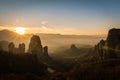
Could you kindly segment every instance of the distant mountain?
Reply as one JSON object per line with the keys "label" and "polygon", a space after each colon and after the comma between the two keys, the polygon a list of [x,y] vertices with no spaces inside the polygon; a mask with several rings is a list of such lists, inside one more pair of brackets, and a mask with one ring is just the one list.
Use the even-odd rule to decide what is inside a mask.
{"label": "distant mountain", "polygon": [[[0,33],[0,41],[4,41],[15,42],[17,46],[18,43],[25,42],[26,38],[28,40],[27,37],[28,39],[27,35],[20,35],[12,31],[6,30],[1,30]],[[29,35],[29,37],[30,37],[30,36]],[[27,42],[28,42],[29,41],[27,41]]]}
{"label": "distant mountain", "polygon": [[[57,57],[57,59],[62,59],[60,58],[67,60],[81,59],[79,60],[83,59],[86,55],[87,57],[87,55],[94,56],[91,54],[92,52],[93,47],[89,45],[82,46],[80,47],[76,47],[76,45],[72,44],[71,47],[70,47],[67,49],[63,50],[59,50],[55,52],[55,53],[50,56],[55,57]],[[56,55],[56,53],[57,53],[57,54]]]}
{"label": "distant mountain", "polygon": [[8,40],[13,39],[14,36],[17,35],[17,34],[11,31],[7,30],[4,30],[0,31],[0,40]]}
{"label": "distant mountain", "polygon": [[[105,36],[101,36],[91,35],[93,36],[85,35],[69,35],[53,34],[37,33],[37,35],[39,35],[41,39],[43,44],[41,45],[46,46],[46,44],[49,48],[49,51],[52,52],[57,49],[63,46],[66,47],[67,47],[72,44],[79,45],[85,45],[83,44],[88,45],[93,45],[99,42],[100,40],[105,38]],[[5,41],[12,42],[16,43],[16,46],[18,46],[18,44],[23,42],[25,43],[27,47],[25,48],[27,48],[26,51],[28,48],[28,44],[29,46],[30,39],[33,34],[30,34],[20,35],[12,31],[6,30],[1,30],[0,33],[0,41]]]}

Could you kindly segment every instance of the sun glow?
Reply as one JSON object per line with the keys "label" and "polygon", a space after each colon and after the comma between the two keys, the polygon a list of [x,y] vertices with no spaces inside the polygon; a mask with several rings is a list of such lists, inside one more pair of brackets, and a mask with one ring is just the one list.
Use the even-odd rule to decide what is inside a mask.
{"label": "sun glow", "polygon": [[21,27],[17,27],[16,29],[15,27],[15,32],[21,35],[25,34],[25,28]]}

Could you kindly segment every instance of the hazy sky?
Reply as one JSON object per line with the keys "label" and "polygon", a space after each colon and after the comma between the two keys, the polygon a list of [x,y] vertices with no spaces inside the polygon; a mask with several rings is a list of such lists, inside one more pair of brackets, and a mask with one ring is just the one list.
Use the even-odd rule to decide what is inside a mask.
{"label": "hazy sky", "polygon": [[23,27],[27,28],[27,32],[33,32],[48,33],[52,33],[71,34],[83,34],[81,35],[88,34],[106,34],[108,29],[109,29],[114,26],[115,27],[119,28],[120,22],[120,0],[0,0],[0,29],[5,29],[7,28],[11,29],[15,27]]}

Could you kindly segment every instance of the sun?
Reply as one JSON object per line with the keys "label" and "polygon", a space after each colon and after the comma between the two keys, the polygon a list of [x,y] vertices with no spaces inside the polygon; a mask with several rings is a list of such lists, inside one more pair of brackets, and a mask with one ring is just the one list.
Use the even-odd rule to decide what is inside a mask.
{"label": "sun", "polygon": [[21,35],[25,34],[25,28],[21,27],[16,27],[18,28],[14,28],[16,33],[20,34]]}

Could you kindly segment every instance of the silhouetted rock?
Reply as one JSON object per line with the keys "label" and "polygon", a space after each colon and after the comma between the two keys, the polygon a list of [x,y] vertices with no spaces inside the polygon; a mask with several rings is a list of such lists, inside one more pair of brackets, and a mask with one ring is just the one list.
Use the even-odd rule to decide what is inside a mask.
{"label": "silhouetted rock", "polygon": [[[84,55],[87,55],[88,53],[91,53],[91,46],[88,47],[88,46],[86,47],[86,45],[85,46],[76,47],[76,45],[75,44],[72,44],[69,49],[66,49],[66,50],[61,50],[61,52],[58,52],[59,55],[61,55],[62,57],[74,57],[74,58],[79,56],[79,57],[83,57]],[[56,53],[57,53],[57,52]]]}
{"label": "silhouetted rock", "polygon": [[106,41],[105,40],[101,40],[95,47],[96,51],[100,56],[100,57],[102,60],[106,58],[106,51],[104,47],[106,46]]}
{"label": "silhouetted rock", "polygon": [[72,44],[71,46],[71,50],[74,51],[75,51],[79,49],[74,45],[76,44]]}
{"label": "silhouetted rock", "polygon": [[12,41],[8,46],[9,52],[15,54],[25,53],[25,44],[24,43],[20,44],[19,43],[19,47],[15,47],[14,43]]}
{"label": "silhouetted rock", "polygon": [[21,45],[20,43],[18,48],[19,50],[18,49],[19,53],[25,53],[25,44],[23,42]]}
{"label": "silhouetted rock", "polygon": [[120,43],[120,29],[111,29],[108,34],[107,41],[109,47],[113,48],[117,47],[115,46]]}
{"label": "silhouetted rock", "polygon": [[13,42],[12,42],[8,45],[9,51],[10,53],[14,53],[15,46]]}
{"label": "silhouetted rock", "polygon": [[52,60],[49,55],[48,52],[48,46],[45,46],[43,49],[43,56],[42,54],[41,58],[45,63],[49,64]]}
{"label": "silhouetted rock", "polygon": [[120,45],[120,29],[114,29],[116,28],[109,30],[109,31],[107,39],[107,45],[109,49],[108,52],[109,53],[111,58],[113,58],[117,56],[115,50],[116,47],[119,43]]}
{"label": "silhouetted rock", "polygon": [[102,59],[115,58],[120,57],[119,55],[120,51],[119,53],[120,47],[120,29],[117,29],[113,28],[115,29],[110,29],[108,33],[107,40],[106,41],[102,40],[95,46],[95,49],[96,53],[99,53],[101,58]]}
{"label": "silhouetted rock", "polygon": [[46,46],[42,49],[44,49],[43,52],[44,50],[43,54],[44,52],[44,56],[48,56],[48,46]]}
{"label": "silhouetted rock", "polygon": [[20,54],[19,48],[15,47],[14,50],[13,54]]}
{"label": "silhouetted rock", "polygon": [[41,42],[40,37],[36,35],[33,35],[30,41],[29,47],[29,51],[28,49],[29,53],[34,54],[35,54],[39,57],[41,57],[43,54],[43,50]]}
{"label": "silhouetted rock", "polygon": [[115,49],[115,51],[117,55],[117,57],[120,57],[120,44],[118,44]]}

